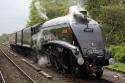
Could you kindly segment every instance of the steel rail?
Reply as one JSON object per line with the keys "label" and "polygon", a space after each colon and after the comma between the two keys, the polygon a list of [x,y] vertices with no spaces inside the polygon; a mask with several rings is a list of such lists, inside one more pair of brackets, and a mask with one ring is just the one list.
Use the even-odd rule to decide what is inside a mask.
{"label": "steel rail", "polygon": [[0,48],[1,51],[7,58],[8,59],[13,63],[11,64],[15,64],[13,65],[26,76],[32,83],[36,83],[29,75],[18,66],[16,65],[18,64],[14,63],[14,61],[9,58],[11,57],[8,57],[6,53]]}
{"label": "steel rail", "polygon": [[3,75],[1,71],[0,70],[0,75],[2,79],[2,82],[5,83],[6,83]]}

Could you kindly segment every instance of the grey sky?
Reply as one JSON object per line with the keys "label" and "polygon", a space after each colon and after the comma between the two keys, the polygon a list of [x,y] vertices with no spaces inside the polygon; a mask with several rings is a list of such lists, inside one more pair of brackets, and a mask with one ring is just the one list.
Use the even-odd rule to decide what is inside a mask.
{"label": "grey sky", "polygon": [[28,17],[29,13],[28,15],[29,11],[29,6],[30,0],[0,0],[0,35],[4,33],[11,33],[19,30],[25,27]]}

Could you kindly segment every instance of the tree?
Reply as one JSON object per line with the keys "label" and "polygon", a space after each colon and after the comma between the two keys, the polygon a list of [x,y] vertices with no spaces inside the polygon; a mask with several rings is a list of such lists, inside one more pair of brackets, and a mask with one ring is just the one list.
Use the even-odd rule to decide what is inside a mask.
{"label": "tree", "polygon": [[5,42],[9,40],[9,36],[6,34],[4,34],[0,36],[0,43],[1,43]]}
{"label": "tree", "polygon": [[46,13],[49,19],[50,19],[61,16],[66,15],[68,12],[68,7],[69,7],[67,3],[69,2],[66,0],[61,1],[63,0],[42,0],[41,2],[42,6],[46,9]]}
{"label": "tree", "polygon": [[[61,16],[63,16],[69,13],[68,12],[70,6],[75,4],[75,6],[78,2],[75,0],[40,0],[41,8],[46,10],[46,15],[48,16],[48,20],[51,19]],[[35,6],[35,4],[36,0],[32,0],[30,8],[30,14],[29,19],[27,25],[28,26],[30,26],[36,24],[40,22],[44,22],[45,21],[44,18],[41,18],[40,15],[37,10]],[[85,0],[79,0],[80,4],[83,4],[81,3]]]}
{"label": "tree", "polygon": [[109,44],[117,44],[122,43],[125,41],[124,37],[125,39],[125,33],[124,35],[125,29],[124,31],[125,25],[125,16],[124,18],[125,12],[124,13],[125,9],[125,5],[121,4],[121,1],[119,0],[87,0],[87,5],[86,7],[89,12],[90,16],[97,21],[103,25],[103,29],[105,33],[106,37],[106,42]]}
{"label": "tree", "polygon": [[125,15],[124,17],[125,13],[125,5],[120,4],[118,5],[107,6],[103,7],[101,12],[103,12],[100,16],[101,24],[102,22],[103,26],[107,39],[107,42],[110,44],[115,44],[124,43],[125,41]]}
{"label": "tree", "polygon": [[44,22],[44,19],[41,18],[35,6],[35,1],[37,0],[32,0],[30,7],[30,13],[29,18],[27,23],[27,27],[30,26],[31,26],[38,23]]}
{"label": "tree", "polygon": [[87,0],[86,4],[86,8],[89,12],[90,16],[94,19],[98,21],[99,20],[99,16],[102,12],[100,11],[103,9],[100,9],[104,6],[106,6],[114,4],[117,4],[121,1],[117,0]]}
{"label": "tree", "polygon": [[[67,14],[68,8],[69,6],[65,3],[68,3],[68,1],[66,0],[61,1],[63,0],[41,0],[41,7],[42,7],[46,9],[46,14],[47,12],[48,19],[50,19],[60,16]],[[29,19],[27,23],[27,26],[31,26],[38,23],[46,21],[43,19],[45,18],[41,18],[39,13],[37,9],[36,8],[35,4],[36,0],[32,0],[30,7],[30,12]]]}

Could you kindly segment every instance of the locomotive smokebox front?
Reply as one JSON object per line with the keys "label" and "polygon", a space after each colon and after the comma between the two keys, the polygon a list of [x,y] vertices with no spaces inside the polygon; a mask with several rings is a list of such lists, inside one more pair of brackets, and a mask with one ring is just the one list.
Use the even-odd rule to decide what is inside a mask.
{"label": "locomotive smokebox front", "polygon": [[[70,9],[72,9],[72,12],[69,13],[71,13],[70,16],[71,14],[70,19],[70,25],[72,30],[78,46],[79,47],[81,52],[84,59],[90,63],[92,63],[93,61],[97,62],[95,63],[101,65],[107,64],[105,62],[106,58],[105,57],[110,55],[106,55],[105,52],[104,35],[99,24],[95,21],[87,17],[87,11],[84,10],[80,10],[74,7]],[[74,9],[76,10],[73,10]]]}

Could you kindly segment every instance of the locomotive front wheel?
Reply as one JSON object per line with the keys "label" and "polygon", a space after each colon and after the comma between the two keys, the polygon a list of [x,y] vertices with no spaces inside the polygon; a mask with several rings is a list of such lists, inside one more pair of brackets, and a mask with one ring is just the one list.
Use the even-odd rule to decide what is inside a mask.
{"label": "locomotive front wheel", "polygon": [[75,77],[78,75],[78,68],[76,66],[72,66],[71,69],[71,74],[74,78]]}
{"label": "locomotive front wheel", "polygon": [[98,67],[96,73],[95,73],[97,78],[101,78],[103,74],[103,68],[102,67]]}
{"label": "locomotive front wheel", "polygon": [[55,66],[58,71],[59,69],[59,64],[56,60],[55,58],[55,62],[54,60],[55,64]]}
{"label": "locomotive front wheel", "polygon": [[79,76],[78,75],[79,70],[76,64],[74,63],[73,62],[72,58],[70,58],[70,68],[69,68],[72,76],[75,77]]}

